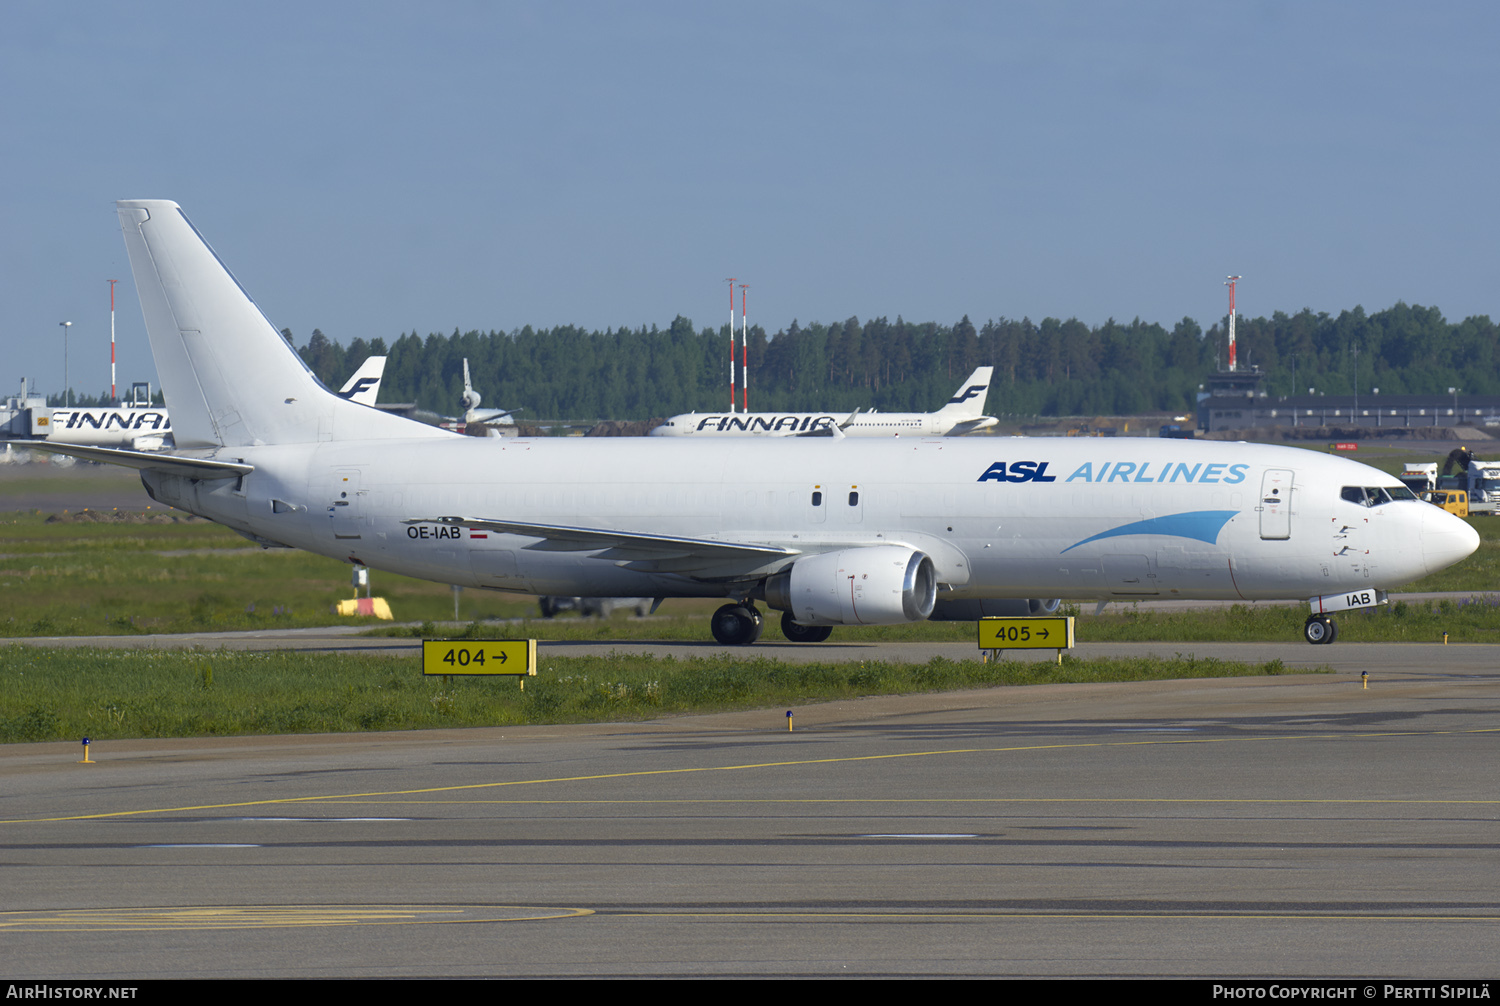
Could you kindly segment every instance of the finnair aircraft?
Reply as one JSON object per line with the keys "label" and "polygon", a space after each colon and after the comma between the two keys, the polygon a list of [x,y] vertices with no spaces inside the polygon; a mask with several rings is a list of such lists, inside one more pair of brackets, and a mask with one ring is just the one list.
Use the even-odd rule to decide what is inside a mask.
{"label": "finnair aircraft", "polygon": [[[48,426],[47,442],[54,443],[127,448],[138,451],[156,451],[174,446],[169,412],[165,407],[140,405],[121,408],[56,408],[43,420]],[[338,393],[340,397],[371,407],[375,405],[386,361],[386,356],[370,356]]]}
{"label": "finnair aircraft", "polygon": [[278,334],[172,201],[130,200],[117,206],[160,378],[172,409],[178,449],[168,454],[36,443],[29,446],[136,467],[154,499],[225,524],[266,547],[293,547],[434,581],[536,594],[724,598],[710,625],[722,644],[753,643],[763,624],[757,601],[782,612],[781,627],[793,641],[818,642],[839,624],[887,624],[1029,606],[1028,598],[1116,599],[1120,598],[1311,599],[1306,639],[1326,643],[1336,634],[1329,611],[1382,603],[1387,589],[1448,566],[1475,551],[1478,535],[1463,520],[1418,500],[1395,478],[1349,460],[1285,447],[1170,440],[760,438],[726,452],[714,441],[466,438],[353,404],[325,389]]}
{"label": "finnair aircraft", "polygon": [[982,414],[993,371],[993,367],[983,366],[976,369],[946,404],[936,413],[862,413],[858,410],[844,418],[828,413],[779,413],[681,414],[652,429],[648,435],[665,437],[688,436],[849,436],[870,437],[885,436],[956,436],[995,426],[997,419]]}

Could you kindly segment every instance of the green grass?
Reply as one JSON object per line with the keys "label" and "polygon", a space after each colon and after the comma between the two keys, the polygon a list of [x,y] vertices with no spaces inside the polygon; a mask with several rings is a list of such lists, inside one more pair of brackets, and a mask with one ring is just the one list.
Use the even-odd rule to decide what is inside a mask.
{"label": "green grass", "polygon": [[[218,525],[203,521],[163,524],[47,523],[47,515],[35,512],[0,514],[0,637],[47,635],[97,635],[229,630],[375,622],[373,618],[349,619],[330,613],[332,603],[353,595],[349,564],[293,549],[263,549]],[[408,619],[453,618],[452,590],[445,585],[375,571],[371,574],[375,593],[388,599],[399,618]],[[464,591],[460,604],[463,618],[507,618],[536,613],[534,600],[484,591]]]}
{"label": "green grass", "polygon": [[[1022,663],[936,660],[920,665],[869,663],[792,664],[765,659],[718,656],[678,661],[643,657],[542,658],[539,675],[520,690],[513,679],[423,679],[417,657],[377,658],[325,654],[44,649],[12,645],[0,657],[0,742],[63,740],[343,732],[647,719],[667,715],[756,708],[781,709],[808,703],[861,696],[1009,685],[1220,677],[1286,673],[1279,661],[1252,665],[1188,657]],[[767,726],[780,722],[772,712]]]}

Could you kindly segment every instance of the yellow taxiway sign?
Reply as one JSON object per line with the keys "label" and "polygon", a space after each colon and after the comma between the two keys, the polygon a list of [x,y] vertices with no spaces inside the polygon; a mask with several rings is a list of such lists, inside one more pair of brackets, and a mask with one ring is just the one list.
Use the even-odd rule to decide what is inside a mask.
{"label": "yellow taxiway sign", "polygon": [[1043,617],[994,617],[980,619],[977,624],[978,647],[982,650],[997,652],[1006,649],[1057,649],[1060,663],[1062,650],[1072,648],[1075,644],[1073,616],[1047,616]]}
{"label": "yellow taxiway sign", "polygon": [[520,640],[423,640],[423,674],[429,676],[466,675],[497,675],[536,676],[537,641],[533,639]]}

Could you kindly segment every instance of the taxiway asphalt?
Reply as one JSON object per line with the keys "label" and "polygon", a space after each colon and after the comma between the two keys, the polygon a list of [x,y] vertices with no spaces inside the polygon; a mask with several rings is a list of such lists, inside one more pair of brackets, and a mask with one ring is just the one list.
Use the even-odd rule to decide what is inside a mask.
{"label": "taxiway asphalt", "polygon": [[[797,709],[792,733],[779,709],[630,724],[98,744],[90,767],[70,744],[9,745],[0,755],[0,944],[12,978],[528,976],[1289,976],[1492,977],[1500,930],[1500,798],[1495,781],[1500,675],[1494,646],[1303,646],[1297,651],[1341,666],[1337,674],[1003,689],[847,701]],[[1389,667],[1362,688],[1357,665],[1380,659]],[[1279,648],[1255,643],[1253,661],[1269,660]]]}

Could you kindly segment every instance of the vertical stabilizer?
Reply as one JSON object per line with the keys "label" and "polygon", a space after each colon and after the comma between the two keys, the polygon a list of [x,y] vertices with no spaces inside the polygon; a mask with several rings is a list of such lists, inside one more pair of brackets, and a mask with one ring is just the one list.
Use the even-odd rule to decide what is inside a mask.
{"label": "vertical stabilizer", "polygon": [[387,358],[385,355],[369,356],[339,391],[339,397],[370,407],[375,407]]}
{"label": "vertical stabilizer", "polygon": [[946,418],[959,419],[973,419],[982,417],[993,372],[993,366],[982,366],[975,369],[969,377],[959,388],[953,397],[939,410],[939,414]]}
{"label": "vertical stabilizer", "polygon": [[313,442],[340,439],[382,439],[448,435],[442,431],[372,410],[339,398],[323,386],[260,311],[175,203],[163,200],[125,200],[116,204],[155,362],[171,414],[175,440],[179,448]]}

